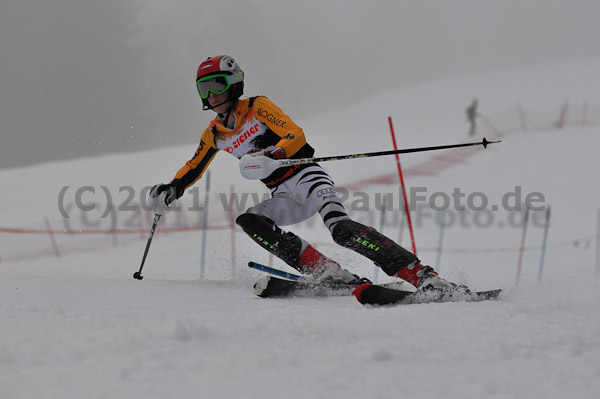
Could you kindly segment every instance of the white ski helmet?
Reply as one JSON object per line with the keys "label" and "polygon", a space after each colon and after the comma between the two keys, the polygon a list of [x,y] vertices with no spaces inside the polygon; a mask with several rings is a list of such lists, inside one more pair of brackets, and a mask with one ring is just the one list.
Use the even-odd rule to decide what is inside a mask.
{"label": "white ski helmet", "polygon": [[200,96],[203,101],[203,110],[212,109],[207,99],[210,92],[218,94],[229,92],[228,101],[236,100],[243,94],[244,82],[244,74],[237,62],[231,57],[227,55],[219,55],[221,56],[210,57],[199,65],[197,72],[196,85]]}

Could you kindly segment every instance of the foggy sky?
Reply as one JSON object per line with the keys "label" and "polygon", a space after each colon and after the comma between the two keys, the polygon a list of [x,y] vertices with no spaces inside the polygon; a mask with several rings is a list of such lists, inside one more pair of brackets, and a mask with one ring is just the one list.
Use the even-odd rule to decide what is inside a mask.
{"label": "foggy sky", "polygon": [[599,56],[599,28],[600,1],[512,0],[420,0],[359,1],[325,0],[283,1],[113,0],[93,1],[71,0],[3,0],[0,4],[0,169],[48,161],[185,143],[196,143],[213,114],[203,110],[194,85],[196,68],[206,57],[225,53],[235,57],[246,74],[246,95],[266,94],[295,119],[341,107],[384,90],[418,84],[450,76]]}

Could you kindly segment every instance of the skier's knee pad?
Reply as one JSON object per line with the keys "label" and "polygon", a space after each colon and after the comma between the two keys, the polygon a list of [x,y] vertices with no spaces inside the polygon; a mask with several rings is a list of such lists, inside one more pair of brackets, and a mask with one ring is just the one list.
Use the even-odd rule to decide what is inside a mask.
{"label": "skier's knee pad", "polygon": [[244,213],[236,218],[236,224],[242,228],[247,234],[251,235],[255,233],[264,233],[273,230],[274,225],[276,227],[275,223],[270,219],[264,216],[250,213]]}
{"label": "skier's knee pad", "polygon": [[417,260],[416,256],[376,230],[349,219],[339,222],[333,229],[332,236],[335,242],[340,245],[353,250],[358,253],[370,259],[388,275],[396,275],[401,268]]}

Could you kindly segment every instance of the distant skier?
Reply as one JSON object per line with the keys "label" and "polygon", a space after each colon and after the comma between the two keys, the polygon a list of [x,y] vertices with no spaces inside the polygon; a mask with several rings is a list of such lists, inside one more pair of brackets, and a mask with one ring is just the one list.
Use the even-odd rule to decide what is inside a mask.
{"label": "distant skier", "polygon": [[471,136],[475,134],[476,128],[476,120],[479,116],[477,109],[478,104],[478,100],[474,99],[471,105],[466,109],[467,119],[469,121],[470,125],[469,135]]}
{"label": "distant skier", "polygon": [[[388,275],[401,277],[419,289],[453,289],[455,285],[440,278],[433,268],[421,264],[417,257],[374,229],[363,225],[349,218],[337,194],[332,178],[316,163],[279,168],[262,181],[270,190],[272,197],[247,210],[237,218],[236,223],[259,245],[302,273],[312,275],[317,281],[356,282],[364,280],[344,269],[336,262],[325,256],[303,239],[291,232],[282,230],[280,226],[297,224],[319,213],[335,242],[370,259]],[[165,191],[167,204],[182,196],[185,190],[199,180],[219,150],[227,152],[239,159],[246,154],[260,152],[273,159],[313,157],[314,149],[307,143],[303,130],[269,99],[263,96],[241,99],[244,86],[244,73],[232,57],[224,55],[209,58],[200,64],[197,73],[196,85],[203,104],[203,110],[213,110],[217,115],[205,130],[193,157],[177,173],[169,184],[157,184],[151,189],[150,196],[156,197]]]}

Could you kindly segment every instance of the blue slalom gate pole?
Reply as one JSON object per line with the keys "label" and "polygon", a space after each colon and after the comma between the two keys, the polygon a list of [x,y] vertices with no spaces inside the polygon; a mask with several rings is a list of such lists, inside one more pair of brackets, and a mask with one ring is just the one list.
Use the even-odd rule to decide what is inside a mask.
{"label": "blue slalom gate pole", "polygon": [[448,211],[443,211],[441,216],[440,227],[438,243],[438,248],[436,262],[436,271],[440,272],[439,271],[439,270],[441,263],[441,257],[443,249],[443,242],[445,229],[446,225],[445,221],[446,217],[446,212]]}
{"label": "blue slalom gate pole", "polygon": [[523,256],[525,244],[527,230],[529,217],[529,207],[526,206],[525,209],[524,221],[523,221],[521,241],[519,252],[515,282],[515,286],[518,287],[520,282],[520,277],[521,273]]}
{"label": "blue slalom gate pole", "polygon": [[[385,223],[386,209],[386,205],[385,203],[382,207],[380,220],[379,231],[382,235],[384,229]],[[373,283],[377,285],[379,272],[380,267],[376,265],[374,266]]]}
{"label": "blue slalom gate pole", "polygon": [[203,212],[202,235],[201,253],[200,274],[200,279],[205,279],[206,243],[207,238],[208,218],[208,213],[210,190],[210,171],[207,171],[206,176],[206,184],[204,206]]}
{"label": "blue slalom gate pole", "polygon": [[597,215],[597,220],[596,247],[596,262],[595,266],[596,274],[597,276],[600,272],[600,210],[598,210]]}
{"label": "blue slalom gate pole", "polygon": [[549,226],[551,213],[550,208],[550,204],[546,209],[544,232],[540,262],[538,274],[538,282],[541,282],[543,277],[543,270],[544,266],[545,254],[547,246],[547,242]]}

